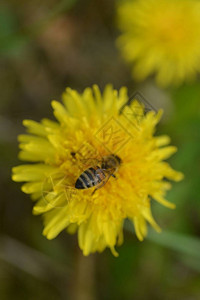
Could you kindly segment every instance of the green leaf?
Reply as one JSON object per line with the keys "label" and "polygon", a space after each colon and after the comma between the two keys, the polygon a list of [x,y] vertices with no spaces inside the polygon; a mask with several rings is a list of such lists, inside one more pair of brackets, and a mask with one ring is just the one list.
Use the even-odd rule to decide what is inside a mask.
{"label": "green leaf", "polygon": [[149,230],[148,234],[147,239],[156,243],[169,249],[174,250],[180,253],[191,256],[199,260],[200,258],[200,239],[196,237],[168,231],[164,231],[159,234],[153,231],[154,230]]}

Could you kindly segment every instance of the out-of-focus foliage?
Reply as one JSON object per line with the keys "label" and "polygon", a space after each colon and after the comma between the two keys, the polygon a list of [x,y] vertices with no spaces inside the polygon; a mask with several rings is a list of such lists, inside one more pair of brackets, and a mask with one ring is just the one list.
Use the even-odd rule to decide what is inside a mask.
{"label": "out-of-focus foliage", "polygon": [[[200,173],[200,87],[199,82],[172,90],[161,91],[150,81],[144,83],[139,86],[134,83],[115,46],[115,40],[118,34],[115,24],[115,1],[54,1],[27,1],[3,0],[0,5],[0,82],[1,90],[0,113],[0,175],[1,189],[0,212],[0,299],[68,299],[71,294],[75,300],[81,294],[91,299],[187,299],[199,299],[200,289],[199,283],[200,277],[199,256],[194,254],[199,247],[200,221],[200,187],[199,183]],[[172,136],[172,144],[178,146],[179,150],[170,161],[173,167],[182,171],[185,175],[184,182],[176,184],[168,194],[168,200],[176,203],[176,210],[170,211],[157,204],[153,204],[153,212],[164,233],[154,236],[149,234],[149,240],[138,242],[133,232],[126,231],[124,244],[119,250],[119,258],[113,258],[109,251],[83,260],[77,249],[76,237],[63,234],[53,241],[48,241],[41,235],[42,227],[41,221],[31,214],[32,204],[29,198],[20,191],[19,184],[11,182],[10,175],[12,166],[19,164],[17,157],[17,134],[24,132],[20,122],[25,118],[40,120],[43,116],[51,118],[50,100],[58,99],[66,85],[81,91],[85,87],[97,83],[102,87],[109,82],[113,83],[116,89],[126,84],[130,92],[139,90],[156,108],[164,107],[165,111],[164,117],[158,131]],[[84,288],[80,283],[85,279]],[[171,232],[165,232],[167,228]]]}

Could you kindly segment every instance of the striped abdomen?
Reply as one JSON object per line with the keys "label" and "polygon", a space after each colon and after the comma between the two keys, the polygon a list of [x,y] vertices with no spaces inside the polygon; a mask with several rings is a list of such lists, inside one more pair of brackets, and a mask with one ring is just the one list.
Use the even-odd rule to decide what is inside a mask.
{"label": "striped abdomen", "polygon": [[102,169],[98,167],[94,168],[90,167],[92,168],[90,168],[86,170],[80,175],[75,184],[75,188],[78,189],[85,189],[93,187],[99,184],[104,180],[106,176]]}

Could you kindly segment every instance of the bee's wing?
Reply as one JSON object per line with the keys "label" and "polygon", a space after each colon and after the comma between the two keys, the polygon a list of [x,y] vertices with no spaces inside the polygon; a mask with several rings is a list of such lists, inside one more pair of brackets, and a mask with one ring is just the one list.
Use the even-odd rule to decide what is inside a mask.
{"label": "bee's wing", "polygon": [[81,160],[82,164],[84,164],[86,167],[86,165],[91,167],[94,166],[101,165],[102,161],[102,159],[96,158],[86,158]]}

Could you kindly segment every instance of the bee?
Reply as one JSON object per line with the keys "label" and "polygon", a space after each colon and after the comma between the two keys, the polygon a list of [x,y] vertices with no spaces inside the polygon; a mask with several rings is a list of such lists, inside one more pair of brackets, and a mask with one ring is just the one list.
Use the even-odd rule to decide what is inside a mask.
{"label": "bee", "polygon": [[107,182],[111,176],[115,178],[116,178],[115,174],[114,174],[118,169],[121,163],[121,160],[119,156],[112,154],[110,155],[104,156],[100,162],[99,160],[99,165],[94,166],[88,168],[84,171],[81,174],[77,179],[75,183],[75,188],[78,189],[88,189],[94,187],[95,187],[94,192],[93,190],[92,195],[94,194],[96,190],[104,186]]}

